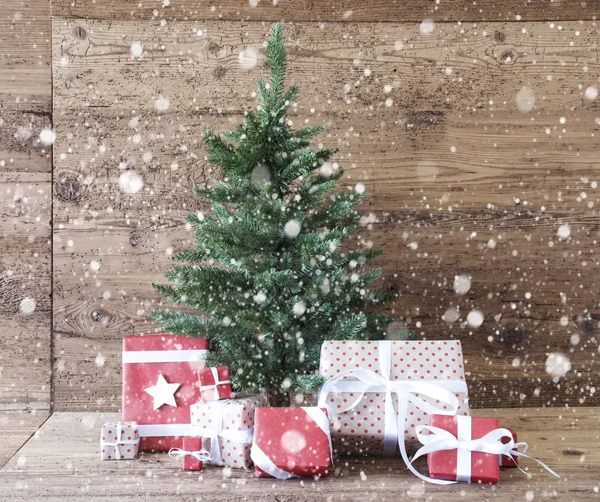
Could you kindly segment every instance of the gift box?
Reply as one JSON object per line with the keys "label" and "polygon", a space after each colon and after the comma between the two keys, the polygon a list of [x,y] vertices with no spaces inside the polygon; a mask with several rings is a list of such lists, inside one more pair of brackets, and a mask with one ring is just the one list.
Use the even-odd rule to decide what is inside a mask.
{"label": "gift box", "polygon": [[168,451],[172,448],[181,448],[183,436],[192,435],[189,406],[200,399],[199,372],[205,367],[204,358],[208,348],[207,340],[175,335],[162,335],[130,336],[123,338],[123,419],[127,421],[135,421],[139,424],[140,444],[140,451]]}
{"label": "gift box", "polygon": [[183,448],[181,449],[176,448],[169,451],[169,456],[176,458],[183,458],[183,462],[182,469],[188,471],[200,471],[203,466],[203,461],[205,457],[205,453],[202,449],[202,437],[193,437],[189,436],[183,438]]}
{"label": "gift box", "polygon": [[136,459],[137,457],[140,440],[137,422],[128,421],[126,422],[109,422],[104,424],[101,430],[101,438],[100,442],[101,450],[101,460],[113,460]]}
{"label": "gift box", "polygon": [[275,477],[279,479],[288,479],[294,477],[304,477],[323,476],[328,474],[331,457],[331,440],[326,410],[314,407],[293,408],[259,407],[255,413],[255,431],[254,442],[252,446],[252,459],[255,465],[255,471],[258,477]]}
{"label": "gift box", "polygon": [[201,370],[199,374],[199,378],[201,397],[202,401],[205,402],[231,398],[232,396],[232,391],[229,376],[229,369],[225,366],[219,366],[215,367],[208,367]]}
{"label": "gift box", "polygon": [[254,414],[256,406],[266,406],[266,398],[260,394],[250,396],[239,396],[235,398],[216,401],[194,403],[190,408],[191,422],[193,429],[193,435],[202,436],[203,440],[202,447],[210,453],[206,463],[237,468],[248,468],[251,464],[250,450],[254,429]]}
{"label": "gift box", "polygon": [[394,455],[400,450],[414,451],[418,446],[415,428],[421,424],[429,424],[428,414],[434,413],[469,416],[467,387],[465,382],[462,351],[460,341],[325,341],[321,349],[320,374],[327,379],[320,393],[319,406],[327,406],[334,450],[341,454]]}
{"label": "gift box", "polygon": [[[472,451],[463,447],[428,452],[427,460],[430,478],[452,481],[497,483],[499,479],[499,464],[498,459],[499,455],[482,451]],[[497,430],[499,426],[497,418],[477,417],[466,417],[462,416],[454,417],[442,415],[430,415],[430,427],[436,427],[451,434],[457,441],[457,447],[460,442],[466,443],[473,440],[480,440],[489,433]],[[440,438],[441,442],[445,440],[444,436]],[[493,445],[494,440],[488,442]],[[485,445],[480,448],[485,449]]]}
{"label": "gift box", "polygon": [[[511,457],[507,455],[499,455],[499,463],[500,467],[518,467],[519,461],[517,456]],[[505,428],[511,433],[514,443],[517,443],[517,436],[515,431],[511,428]],[[501,440],[503,444],[507,444],[510,440],[508,437],[503,437]],[[512,451],[518,451],[518,447],[514,447]]]}

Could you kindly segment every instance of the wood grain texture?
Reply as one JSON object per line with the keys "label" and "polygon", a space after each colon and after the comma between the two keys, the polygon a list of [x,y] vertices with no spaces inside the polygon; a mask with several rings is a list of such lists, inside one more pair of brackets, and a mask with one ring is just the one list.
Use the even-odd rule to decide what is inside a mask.
{"label": "wood grain texture", "polygon": [[[39,137],[42,130],[51,127],[51,72],[50,67],[51,45],[51,28],[49,4],[46,0],[18,1],[2,3],[2,14],[0,18],[0,289],[0,321],[3,331],[0,341],[0,411],[13,410],[40,410],[38,417],[43,417],[50,408],[51,334],[51,250],[50,227],[52,198],[51,191],[51,147],[42,144]],[[21,437],[11,425],[16,414],[0,415],[0,424],[9,419],[6,430],[14,432],[16,438],[7,442],[11,445]]]}
{"label": "wood grain texture", "polygon": [[42,424],[47,420],[48,416],[46,412],[33,412],[28,413],[18,412],[5,412],[0,415],[0,468],[2,468],[18,451],[39,429]]}
{"label": "wood grain texture", "polygon": [[[497,406],[598,404],[598,327],[591,315],[597,315],[598,229],[598,104],[583,97],[587,87],[597,83],[600,72],[597,53],[600,37],[595,23],[523,23],[439,24],[430,36],[421,34],[418,23],[346,23],[287,25],[290,57],[290,80],[301,86],[301,96],[290,117],[296,125],[324,123],[328,129],[319,142],[341,148],[337,161],[346,170],[345,185],[365,184],[368,194],[357,242],[386,249],[379,263],[387,275],[381,286],[403,294],[392,308],[404,323],[426,338],[459,337],[463,342],[474,407]],[[56,395],[58,410],[117,410],[120,404],[120,341],[124,335],[156,331],[147,316],[160,302],[150,287],[170,266],[168,253],[191,245],[192,235],[183,222],[187,212],[208,208],[192,194],[193,185],[219,177],[205,164],[201,132],[234,126],[256,102],[252,94],[257,76],[264,73],[262,42],[269,23],[171,22],[155,23],[54,18],[55,127],[55,271]],[[554,351],[568,355],[572,366],[565,378],[554,379],[545,372],[547,356]],[[137,194],[122,193],[118,180],[126,170],[134,171],[145,183]],[[453,289],[455,275],[470,275],[473,285],[466,295],[457,295]],[[465,318],[472,309],[482,310],[486,321],[480,329],[469,328]],[[258,63],[250,68],[241,67],[239,53],[255,49]],[[561,224],[570,226],[570,238],[561,240],[556,235]],[[142,57],[131,57],[131,43],[141,42]],[[155,100],[169,100],[168,110],[157,112]]]}
{"label": "wood grain texture", "polygon": [[[253,472],[208,466],[196,473],[180,471],[180,460],[169,458],[166,454],[142,455],[137,461],[103,462],[99,460],[98,430],[105,421],[118,419],[117,414],[87,413],[55,413],[0,472],[0,488],[4,492],[10,490],[11,500],[22,501],[74,502],[82,499],[131,501],[149,498],[165,501],[230,500],[318,501],[423,499],[428,500],[459,499],[468,501],[495,500],[501,501],[550,499],[563,500],[599,500],[598,481],[594,476],[600,467],[600,444],[597,432],[600,425],[600,410],[590,407],[565,409],[529,409],[479,410],[478,415],[498,417],[502,425],[512,427],[517,431],[519,440],[529,442],[531,455],[547,463],[561,475],[559,481],[538,468],[534,462],[524,460],[523,464],[533,476],[529,479],[516,469],[502,469],[500,483],[494,486],[465,485],[444,487],[422,483],[407,470],[400,459],[380,458],[349,458],[338,461],[331,476],[317,481],[310,479],[281,481],[255,478]],[[418,461],[416,465],[422,472],[426,472],[425,462]]]}
{"label": "wood grain texture", "polygon": [[458,0],[435,2],[431,0],[340,0],[326,1],[304,0],[228,0],[220,3],[206,0],[105,0],[101,2],[90,2],[86,0],[53,0],[53,14],[57,16],[104,19],[187,20],[260,21],[284,21],[393,22],[405,21],[420,22],[428,18],[438,21],[546,21],[589,20],[596,19],[600,11],[596,1],[532,0],[525,2],[518,0],[479,0],[475,2],[468,0]]}

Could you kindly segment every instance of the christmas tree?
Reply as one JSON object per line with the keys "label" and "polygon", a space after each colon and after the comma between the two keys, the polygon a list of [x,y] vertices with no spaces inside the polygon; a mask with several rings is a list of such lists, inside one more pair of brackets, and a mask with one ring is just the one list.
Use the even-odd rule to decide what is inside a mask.
{"label": "christmas tree", "polygon": [[309,140],[323,131],[320,125],[293,130],[287,118],[287,110],[299,91],[296,86],[284,88],[288,62],[282,27],[275,23],[265,44],[265,56],[270,72],[270,81],[258,80],[260,107],[245,114],[245,122],[219,135],[208,132],[203,137],[209,153],[205,160],[221,169],[224,178],[211,186],[196,186],[196,193],[212,203],[212,214],[191,213],[188,220],[195,228],[195,248],[178,252],[172,259],[180,264],[164,275],[174,285],[153,285],[161,294],[199,314],[166,310],[154,311],[153,316],[169,332],[210,339],[211,350],[207,358],[208,366],[229,366],[233,387],[239,390],[266,391],[272,405],[289,403],[289,391],[311,392],[322,382],[317,373],[321,344],[325,340],[382,339],[392,318],[385,314],[371,312],[389,301],[393,294],[367,289],[383,275],[380,269],[365,267],[382,251],[371,249],[340,249],[355,230],[361,215],[353,209],[364,197],[364,187],[358,185],[351,190],[333,192],[344,171],[332,167],[329,160],[338,149],[313,150]]}

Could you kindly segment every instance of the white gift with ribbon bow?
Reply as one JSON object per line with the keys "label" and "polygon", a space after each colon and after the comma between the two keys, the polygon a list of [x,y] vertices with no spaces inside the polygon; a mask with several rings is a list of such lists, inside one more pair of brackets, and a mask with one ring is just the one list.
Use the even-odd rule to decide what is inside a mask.
{"label": "white gift with ribbon bow", "polygon": [[[358,368],[339,373],[325,382],[320,391],[318,407],[327,409],[330,416],[343,413],[357,407],[366,392],[380,392],[385,394],[383,456],[394,456],[397,444],[406,466],[416,476],[429,482],[429,479],[418,472],[409,461],[404,438],[404,429],[410,403],[427,414],[456,415],[459,408],[459,400],[455,394],[468,392],[465,380],[391,380],[392,350],[392,341],[378,341],[380,367],[379,373],[363,368]],[[358,394],[357,398],[342,408],[332,407],[327,401],[330,393],[350,392]],[[394,410],[393,395],[398,397],[398,413]],[[427,397],[436,402],[438,406],[431,404],[419,396]],[[442,484],[446,481],[436,480]]]}
{"label": "white gift with ribbon bow", "polygon": [[[120,459],[121,455],[120,446],[129,445],[139,446],[140,441],[139,437],[134,439],[126,440],[128,439],[120,439],[124,431],[123,428],[123,422],[119,421],[114,424],[118,438],[118,441],[111,440],[101,439],[101,447],[114,447],[114,450],[116,459]],[[114,427],[108,423],[109,424],[104,424],[103,429],[108,426]],[[134,430],[137,426],[139,428],[135,422],[128,422],[135,425]]]}
{"label": "white gift with ribbon bow", "polygon": [[[437,484],[450,484],[458,482],[469,482],[471,478],[471,452],[481,452],[496,455],[505,455],[513,458],[518,456],[532,459],[558,479],[559,475],[543,462],[525,454],[527,450],[527,443],[521,442],[515,443],[511,433],[508,429],[502,428],[495,429],[478,439],[471,439],[471,417],[457,417],[457,436],[446,430],[438,427],[421,425],[417,427],[417,437],[423,446],[414,455],[412,462],[422,456],[436,451],[449,450],[457,450],[457,460],[456,481],[437,480],[422,475],[418,476],[425,481]],[[501,439],[509,437],[509,442],[503,443]],[[513,449],[523,447],[523,453]],[[527,475],[527,473],[518,465],[516,466]],[[426,430],[430,434],[423,434]]]}
{"label": "white gift with ribbon bow", "polygon": [[[246,430],[232,430],[224,428],[224,422],[225,416],[224,411],[226,406],[233,404],[238,404],[241,406],[252,407],[256,406],[254,402],[245,402],[243,397],[235,399],[229,399],[204,403],[200,402],[193,405],[191,411],[192,417],[201,410],[206,410],[210,418],[210,427],[207,422],[202,425],[195,424],[191,424],[191,436],[201,436],[203,440],[210,441],[209,446],[205,445],[205,451],[208,451],[208,457],[202,460],[210,464],[221,466],[225,465],[221,455],[221,440],[229,440],[243,445],[252,444],[254,429],[253,427]],[[260,396],[246,396],[249,398],[260,398]],[[256,405],[262,405],[261,400]],[[253,419],[253,412],[251,416]]]}
{"label": "white gift with ribbon bow", "polygon": [[[289,472],[276,466],[275,464],[256,443],[253,443],[251,451],[251,457],[255,465],[268,474],[277,479],[284,480],[300,477],[297,475]],[[331,437],[330,433],[329,420],[326,413],[321,409],[314,407],[301,407],[307,414],[325,434],[327,436],[330,453],[330,462],[333,462],[333,455]]]}

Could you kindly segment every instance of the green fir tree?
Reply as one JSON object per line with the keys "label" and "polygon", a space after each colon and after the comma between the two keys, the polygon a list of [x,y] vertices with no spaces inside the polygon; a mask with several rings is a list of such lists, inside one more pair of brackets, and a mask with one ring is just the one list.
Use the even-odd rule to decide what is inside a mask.
{"label": "green fir tree", "polygon": [[317,372],[322,341],[330,340],[382,339],[392,318],[385,314],[371,312],[391,300],[393,294],[367,289],[382,276],[381,270],[365,267],[382,251],[370,249],[341,250],[342,245],[354,232],[361,215],[353,209],[364,197],[364,190],[334,191],[343,171],[324,165],[338,149],[313,150],[309,140],[323,131],[322,125],[293,130],[288,123],[287,111],[299,91],[295,85],[285,89],[285,77],[288,64],[281,24],[274,24],[265,45],[265,54],[270,73],[270,81],[258,80],[259,108],[245,114],[245,122],[219,135],[208,132],[203,136],[209,152],[206,161],[219,167],[225,177],[211,186],[196,186],[196,193],[213,204],[211,215],[190,214],[188,220],[195,228],[195,247],[175,254],[173,260],[180,263],[164,275],[174,285],[153,285],[160,293],[176,303],[185,305],[198,315],[168,310],[154,311],[153,316],[168,332],[209,339],[211,350],[206,360],[209,366],[229,366],[234,390],[267,391],[271,404],[287,404],[290,391],[312,392],[321,382]]}

